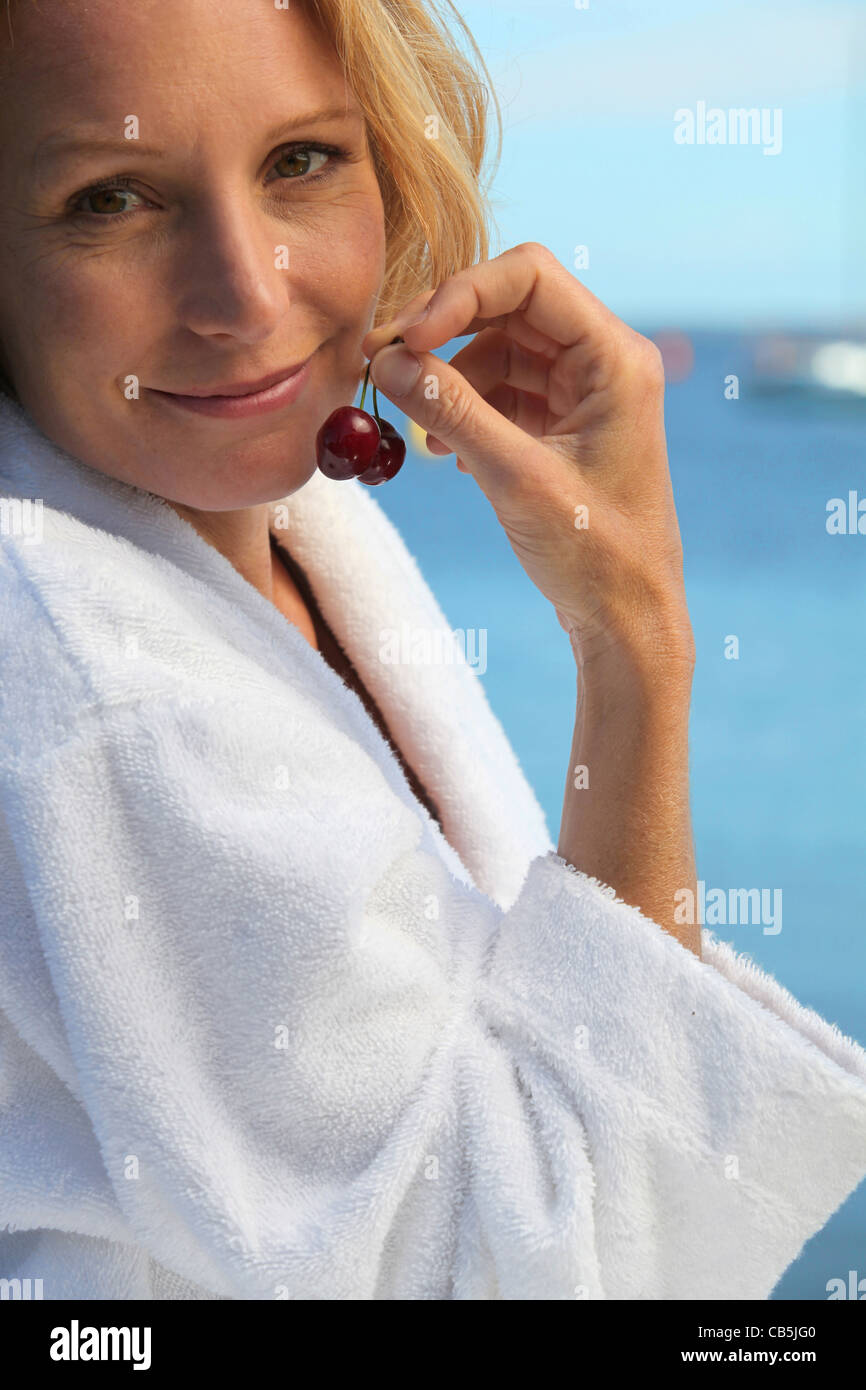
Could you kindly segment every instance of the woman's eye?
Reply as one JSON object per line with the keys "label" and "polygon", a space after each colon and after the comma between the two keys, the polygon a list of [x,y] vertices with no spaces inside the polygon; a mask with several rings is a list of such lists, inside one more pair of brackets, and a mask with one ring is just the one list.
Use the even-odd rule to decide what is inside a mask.
{"label": "woman's eye", "polygon": [[[300,178],[317,173],[331,156],[327,151],[309,147],[302,147],[284,151],[272,168],[277,169],[283,165],[282,175],[291,179]],[[315,165],[315,160],[322,161]]]}
{"label": "woman's eye", "polygon": [[[124,216],[130,209],[122,205],[123,200],[138,197],[133,190],[123,187],[120,183],[109,187],[100,188],[96,187],[82,194],[76,204],[75,210],[87,215],[107,217],[112,216]],[[89,202],[91,206],[85,206]]]}

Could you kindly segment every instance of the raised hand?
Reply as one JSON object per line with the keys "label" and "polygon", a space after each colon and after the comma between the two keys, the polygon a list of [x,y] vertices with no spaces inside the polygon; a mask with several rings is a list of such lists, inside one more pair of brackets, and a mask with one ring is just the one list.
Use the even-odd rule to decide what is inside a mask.
{"label": "raised hand", "polygon": [[[389,323],[367,335],[362,345],[378,388],[426,431],[432,451],[455,451],[460,469],[471,474],[489,499],[528,577],[552,604],[585,660],[612,643],[653,640],[670,659],[692,660],[693,640],[684,591],[681,542],[669,473],[663,416],[664,371],[657,347],[618,319],[541,244],[526,243],[454,275],[435,290],[416,297]],[[468,333],[477,335],[448,364],[430,351]],[[401,334],[406,346],[390,345]]]}

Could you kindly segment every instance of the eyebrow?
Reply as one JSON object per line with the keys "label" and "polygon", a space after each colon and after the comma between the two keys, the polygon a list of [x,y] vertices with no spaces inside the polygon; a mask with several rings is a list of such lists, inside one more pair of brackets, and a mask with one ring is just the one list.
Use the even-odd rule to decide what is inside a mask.
{"label": "eyebrow", "polygon": [[[134,140],[115,138],[76,136],[60,132],[41,141],[34,152],[32,167],[43,168],[74,155],[85,153],[114,153],[129,152],[132,146],[138,155],[156,159],[164,159],[170,157],[166,151]],[[358,108],[341,105],[316,110],[292,117],[267,132],[263,138],[266,143],[275,141],[295,130],[341,119],[348,120],[358,120],[362,115]]]}

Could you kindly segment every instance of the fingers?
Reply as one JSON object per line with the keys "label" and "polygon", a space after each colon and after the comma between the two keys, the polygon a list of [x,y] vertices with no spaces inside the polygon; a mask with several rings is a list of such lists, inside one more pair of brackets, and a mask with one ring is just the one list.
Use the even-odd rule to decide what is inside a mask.
{"label": "fingers", "polygon": [[389,345],[382,348],[371,360],[371,376],[378,390],[390,399],[411,419],[460,458],[490,498],[509,481],[518,479],[526,466],[527,448],[533,444],[521,429],[481,396],[453,366],[427,353],[412,353],[404,345]]}
{"label": "fingers", "polygon": [[[653,345],[633,332],[538,243],[525,243],[490,261],[483,262],[453,275],[435,290],[418,294],[394,320],[367,335],[362,344],[375,384],[426,431],[431,453],[455,452],[486,490],[496,481],[518,476],[521,449],[529,437],[562,436],[557,452],[577,454],[576,440],[606,427],[616,432],[622,412],[645,419],[655,438],[661,417],[658,407],[657,368],[649,358]],[[387,376],[413,349],[422,365],[411,383]],[[471,334],[478,335],[447,364],[430,354],[434,348]],[[399,334],[406,347],[389,347]]]}
{"label": "fingers", "polygon": [[[411,347],[427,351],[443,345],[456,337],[472,334],[486,327],[500,327],[516,336],[522,320],[524,346],[543,352],[552,344],[568,348],[624,328],[612,312],[561,265],[551,251],[537,243],[524,243],[492,260],[480,263],[452,276],[433,293],[418,296],[392,323],[365,338],[364,349],[380,347],[399,332]],[[422,322],[410,327],[406,320],[425,307],[428,311]]]}
{"label": "fingers", "polygon": [[[549,433],[556,423],[556,419],[549,411],[547,400],[552,362],[550,358],[527,350],[501,329],[485,329],[451,359],[450,366],[459,371],[479,395],[511,421],[535,437]],[[428,450],[436,455],[451,452],[443,445],[439,448],[435,436],[427,440]]]}
{"label": "fingers", "polygon": [[433,296],[434,291],[426,290],[412,299],[401,311],[399,315],[380,327],[372,330],[365,336],[361,345],[364,355],[371,359],[384,346],[391,343],[394,337],[403,335],[404,326],[422,312]]}
{"label": "fingers", "polygon": [[[500,383],[491,391],[484,395],[483,399],[506,419],[533,438],[540,438],[548,433],[548,409],[546,399]],[[436,455],[446,455],[452,451],[434,436],[428,435],[426,443],[429,452]]]}
{"label": "fingers", "polygon": [[480,395],[485,397],[500,384],[546,398],[550,388],[550,375],[553,364],[552,358],[528,350],[502,330],[491,328],[482,331],[470,343],[451,358],[450,365],[461,373]]}
{"label": "fingers", "polygon": [[486,402],[526,434],[534,438],[539,438],[547,434],[549,416],[547,400],[544,396],[537,395],[500,383],[493,390],[484,396]]}

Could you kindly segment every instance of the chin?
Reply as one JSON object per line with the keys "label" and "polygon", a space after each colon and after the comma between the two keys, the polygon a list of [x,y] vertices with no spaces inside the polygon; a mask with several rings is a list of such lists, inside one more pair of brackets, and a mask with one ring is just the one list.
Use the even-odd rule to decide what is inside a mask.
{"label": "chin", "polygon": [[296,470],[290,475],[277,471],[251,479],[239,479],[229,484],[196,487],[191,493],[185,491],[180,496],[171,496],[167,493],[162,494],[166,499],[199,511],[223,511],[240,510],[277,501],[301,489],[317,470],[314,462],[301,473]]}

